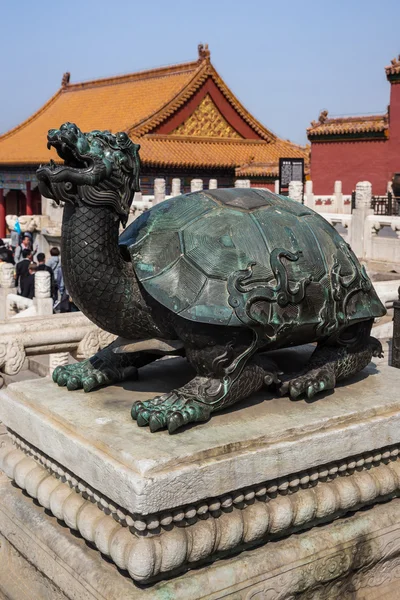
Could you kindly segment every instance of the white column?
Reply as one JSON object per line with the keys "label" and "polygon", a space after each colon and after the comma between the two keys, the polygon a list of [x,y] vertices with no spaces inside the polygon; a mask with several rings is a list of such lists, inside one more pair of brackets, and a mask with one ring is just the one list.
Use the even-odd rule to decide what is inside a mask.
{"label": "white column", "polygon": [[165,179],[163,178],[155,178],[154,183],[154,199],[153,204],[155,205],[165,200],[165,190],[166,186]]}
{"label": "white column", "polygon": [[180,195],[181,193],[181,179],[179,178],[173,178],[172,181],[171,195],[174,197]]}
{"label": "white column", "polygon": [[49,271],[45,270],[35,272],[35,298],[47,298],[51,296],[51,276]]}
{"label": "white column", "polygon": [[234,188],[250,188],[251,186],[250,180],[248,179],[237,179],[239,180],[235,180],[234,186],[236,187]]}
{"label": "white column", "polygon": [[303,190],[303,183],[300,181],[292,181],[289,183],[288,194],[288,195],[291,199],[301,203],[302,202]]}
{"label": "white column", "polygon": [[53,300],[51,296],[51,276],[48,271],[42,270],[44,271],[37,271],[35,274],[35,296],[33,300],[33,304],[36,310],[37,315],[43,316],[44,315],[49,315],[53,314]]}
{"label": "white column", "polygon": [[340,180],[336,180],[334,184],[334,200],[336,208],[336,212],[341,213],[345,212],[344,211],[343,199],[342,188],[342,183]]}
{"label": "white column", "polygon": [[274,190],[275,194],[279,194],[280,190],[279,187],[280,189],[280,182],[278,178],[276,181],[275,179],[274,186]]}
{"label": "white column", "polygon": [[218,183],[217,179],[210,179],[209,182],[209,189],[217,189],[218,187]]}
{"label": "white column", "polygon": [[309,207],[313,209],[314,209],[314,199],[313,188],[313,184],[312,180],[307,180],[305,183],[305,187],[304,204]]}
{"label": "white column", "polygon": [[372,192],[372,183],[366,181],[356,183],[356,190],[355,197],[356,209],[366,208],[369,209],[371,208]]}
{"label": "white column", "polygon": [[371,209],[372,191],[372,187],[371,183],[367,181],[363,181],[356,184],[355,199],[356,208],[352,211],[351,232],[351,238],[349,242],[357,257],[361,259],[365,258],[368,253],[371,244],[372,234],[371,227],[368,231],[368,225],[367,216],[372,215],[374,211]]}
{"label": "white column", "polygon": [[2,288],[10,288],[15,287],[14,270],[14,266],[11,264],[7,263],[3,263],[1,266],[1,273],[0,277],[1,285]]}
{"label": "white column", "polygon": [[191,182],[191,192],[203,191],[203,180],[201,179],[192,179]]}

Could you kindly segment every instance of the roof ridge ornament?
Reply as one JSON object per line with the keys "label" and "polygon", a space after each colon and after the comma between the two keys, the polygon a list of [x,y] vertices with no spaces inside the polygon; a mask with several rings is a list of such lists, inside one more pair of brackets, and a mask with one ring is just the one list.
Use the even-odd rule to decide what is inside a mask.
{"label": "roof ridge ornament", "polygon": [[208,45],[209,44],[199,44],[198,47],[198,57],[199,62],[200,62],[204,60],[210,60],[210,51]]}
{"label": "roof ridge ornament", "polygon": [[64,88],[69,84],[70,80],[70,72],[65,72],[63,75],[61,83],[61,87]]}
{"label": "roof ridge ornament", "polygon": [[311,127],[315,127],[321,124],[324,124],[328,117],[328,111],[326,110],[322,110],[318,118],[318,121],[313,120],[312,122],[311,120]]}
{"label": "roof ridge ornament", "polygon": [[386,75],[388,80],[392,82],[398,82],[400,79],[400,53],[396,59],[396,57],[391,60],[391,64],[385,68]]}

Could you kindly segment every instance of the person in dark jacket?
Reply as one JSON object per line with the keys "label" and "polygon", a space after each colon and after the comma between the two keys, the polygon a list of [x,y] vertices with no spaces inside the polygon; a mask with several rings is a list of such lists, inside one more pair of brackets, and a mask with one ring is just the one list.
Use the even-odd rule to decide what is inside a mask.
{"label": "person in dark jacket", "polygon": [[29,268],[32,258],[32,250],[27,248],[22,250],[22,260],[19,261],[16,266],[15,279],[16,277],[16,285],[20,290],[22,289],[23,281],[29,274]]}
{"label": "person in dark jacket", "polygon": [[0,260],[1,262],[5,262],[10,264],[14,264],[14,261],[13,254],[12,250],[5,245],[4,240],[0,238]]}
{"label": "person in dark jacket", "polygon": [[21,289],[20,295],[26,298],[32,299],[34,297],[35,287],[35,279],[36,263],[32,262],[31,261],[28,267],[28,272],[27,276],[25,276],[20,285]]}

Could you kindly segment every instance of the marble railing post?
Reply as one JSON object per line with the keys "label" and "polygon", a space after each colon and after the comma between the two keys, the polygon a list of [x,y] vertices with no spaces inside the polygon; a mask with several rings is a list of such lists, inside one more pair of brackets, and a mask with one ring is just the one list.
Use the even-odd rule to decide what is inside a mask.
{"label": "marble railing post", "polygon": [[249,179],[237,179],[236,181],[235,179],[234,187],[237,188],[249,188],[251,187],[251,183]]}
{"label": "marble railing post", "polygon": [[164,178],[155,178],[154,183],[154,199],[153,204],[155,205],[165,200],[165,193],[166,183]]}
{"label": "marble railing post", "polygon": [[195,192],[203,190],[203,180],[201,179],[192,179],[191,182],[191,192]]}
{"label": "marble railing post", "polygon": [[288,195],[291,199],[301,203],[303,198],[303,183],[300,181],[291,181],[289,184]]}
{"label": "marble railing post", "polygon": [[371,208],[372,192],[372,187],[371,183],[367,181],[362,182],[358,182],[356,186],[355,197],[356,208],[353,210],[352,215],[351,238],[349,242],[354,252],[360,260],[371,254],[372,234],[372,230],[368,231],[368,225],[367,216],[374,214]]}
{"label": "marble railing post", "polygon": [[314,209],[315,204],[314,203],[313,184],[312,180],[306,180],[305,185],[304,204],[308,207]]}
{"label": "marble railing post", "polygon": [[210,179],[209,182],[209,189],[217,189],[218,187],[218,183],[217,179]]}
{"label": "marble railing post", "polygon": [[334,182],[334,197],[336,208],[336,212],[341,213],[345,212],[344,211],[343,199],[342,188],[342,181],[338,180]]}
{"label": "marble railing post", "polygon": [[0,321],[4,321],[7,317],[8,309],[8,304],[7,295],[15,291],[14,266],[8,263],[2,263],[0,267]]}
{"label": "marble railing post", "polygon": [[0,284],[2,288],[11,288],[15,287],[14,270],[14,265],[7,263],[2,263],[0,271]]}
{"label": "marble railing post", "polygon": [[279,187],[280,189],[280,182],[278,178],[276,181],[275,179],[274,186],[274,192],[277,194],[279,194],[280,190]]}
{"label": "marble railing post", "polygon": [[42,270],[44,271],[37,271],[35,274],[35,295],[33,303],[36,309],[37,315],[41,316],[53,314],[53,300],[51,296],[51,276],[48,271]]}
{"label": "marble railing post", "polygon": [[181,193],[181,179],[179,178],[173,178],[172,181],[171,195],[174,197],[180,195]]}

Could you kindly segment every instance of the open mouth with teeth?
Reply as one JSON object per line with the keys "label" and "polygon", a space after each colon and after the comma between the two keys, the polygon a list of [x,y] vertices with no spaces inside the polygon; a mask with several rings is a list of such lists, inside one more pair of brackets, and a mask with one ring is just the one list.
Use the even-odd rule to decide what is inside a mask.
{"label": "open mouth with teeth", "polygon": [[58,202],[75,203],[79,201],[94,206],[107,205],[120,215],[121,221],[126,222],[134,192],[139,190],[139,173],[140,163],[138,154],[139,146],[133,143],[125,132],[115,133],[97,130],[84,134],[75,124],[67,122],[58,129],[49,130],[47,144],[48,149],[54,148],[63,163],[56,163],[52,158],[47,165],[38,167],[37,174],[41,194]]}
{"label": "open mouth with teeth", "polygon": [[44,196],[49,197],[58,202],[71,200],[71,190],[77,191],[79,187],[87,185],[94,186],[99,184],[111,171],[111,164],[105,158],[99,143],[95,144],[94,153],[86,137],[74,124],[66,123],[57,130],[50,130],[48,136],[47,149],[55,148],[59,157],[63,160],[63,164],[56,164],[52,158],[47,165],[41,165],[37,171],[37,175],[39,182],[39,189]]}

